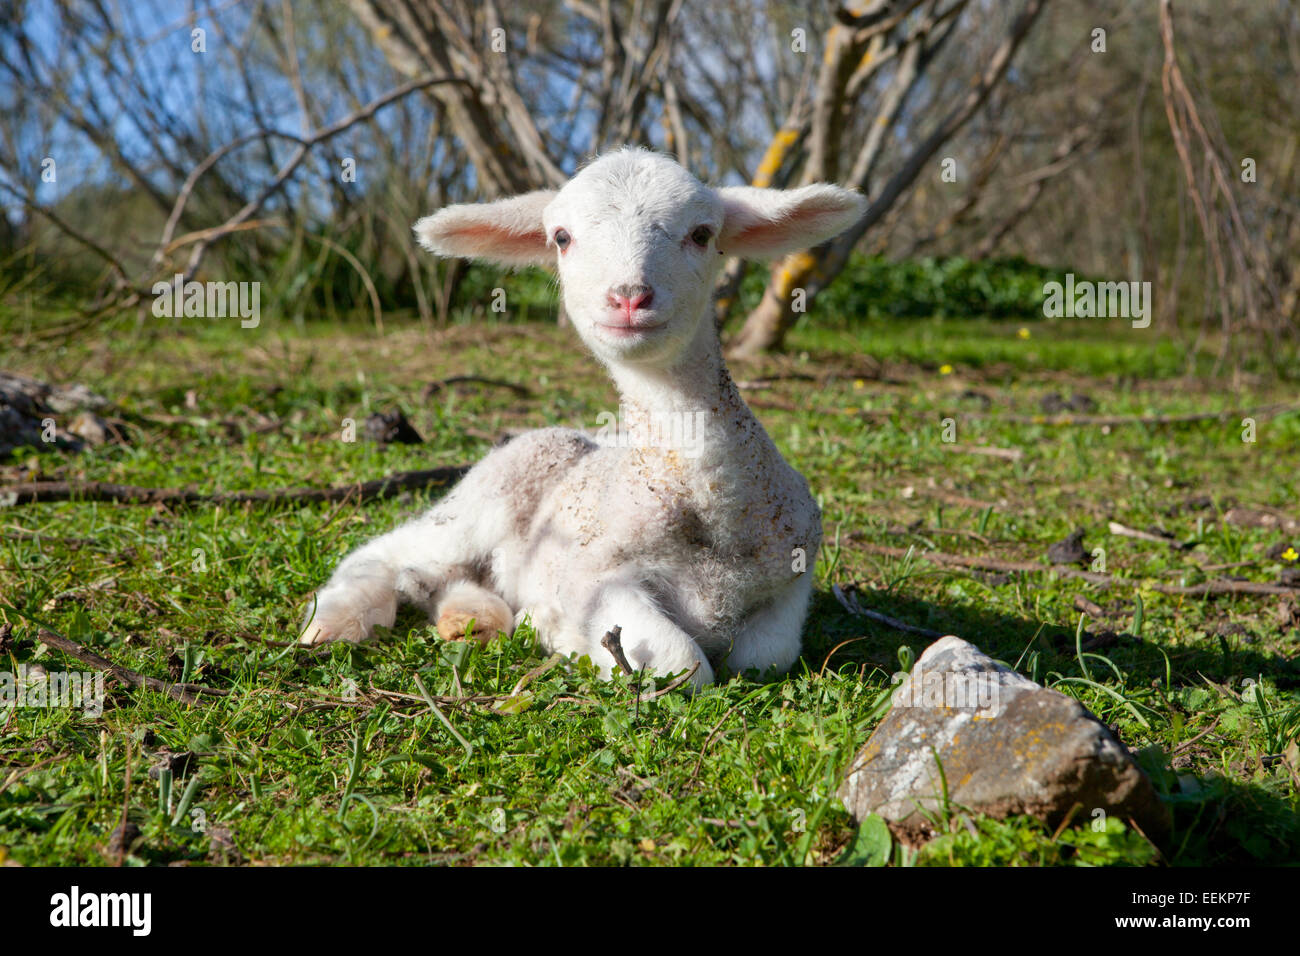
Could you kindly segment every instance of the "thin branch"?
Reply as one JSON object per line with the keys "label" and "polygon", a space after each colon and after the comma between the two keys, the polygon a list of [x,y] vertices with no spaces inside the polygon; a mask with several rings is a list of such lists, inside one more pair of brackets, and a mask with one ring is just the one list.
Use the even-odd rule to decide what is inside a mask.
{"label": "thin branch", "polygon": [[42,626],[38,631],[38,640],[97,670],[106,672],[125,684],[137,688],[143,687],[163,693],[183,703],[194,704],[201,702],[202,697],[224,697],[229,695],[230,691],[191,683],[172,683],[143,675],[124,666],[116,664],[75,642]]}
{"label": "thin branch", "polygon": [[[936,551],[919,552],[912,549],[912,554],[935,565],[1001,572],[1043,573],[1051,571],[1066,577],[1078,578],[1100,585],[1144,586],[1160,593],[1189,596],[1234,595],[1300,595],[1300,589],[1271,583],[1230,580],[1215,580],[1189,586],[1180,586],[1140,582],[1101,572],[1086,571],[1066,565],[1047,565],[1030,561],[1012,561],[983,556],[965,556]],[[866,552],[896,558],[905,558],[910,550],[862,542],[859,547]]]}
{"label": "thin branch", "polygon": [[940,639],[945,636],[943,633],[908,623],[871,609],[861,607],[856,598],[856,594],[846,594],[838,585],[832,584],[832,593],[843,607],[850,613],[858,616],[862,616],[899,631],[915,634],[933,640]]}
{"label": "thin branch", "polygon": [[280,189],[306,157],[311,148],[370,118],[381,109],[413,92],[438,85],[468,82],[461,77],[425,76],[404,83],[359,109],[300,141],[298,147],[262,191],[219,227],[209,233],[196,246],[192,252],[184,273],[187,279],[194,274],[208,248],[224,236],[234,231],[245,221],[258,212],[269,198]]}
{"label": "thin branch", "polygon": [[662,688],[640,694],[636,702],[648,702],[663,696],[682,686],[691,680],[701,667],[700,663],[696,662],[690,669]]}
{"label": "thin branch", "polygon": [[627,659],[621,644],[621,626],[616,625],[604,635],[600,644],[611,654],[620,668],[629,676],[634,675],[634,671]]}
{"label": "thin branch", "polygon": [[1300,404],[1292,402],[1275,404],[1255,409],[1232,409],[1224,411],[1142,416],[1102,415],[1064,415],[1054,416],[1032,415],[1000,415],[984,416],[977,413],[963,417],[987,417],[1000,421],[1025,424],[1034,424],[1057,427],[1080,426],[1163,425],[1193,423],[1207,421],[1226,421],[1239,420],[1244,417],[1269,418],[1300,409]]}
{"label": "thin branch", "polygon": [[192,505],[205,503],[278,505],[304,503],[337,502],[353,495],[362,503],[394,497],[400,493],[444,486],[457,480],[468,471],[468,466],[443,466],[432,469],[401,472],[378,479],[325,488],[266,489],[223,492],[204,492],[187,489],[152,488],[95,481],[52,481],[22,482],[0,487],[0,501],[13,505],[63,501],[109,501],[126,504]]}

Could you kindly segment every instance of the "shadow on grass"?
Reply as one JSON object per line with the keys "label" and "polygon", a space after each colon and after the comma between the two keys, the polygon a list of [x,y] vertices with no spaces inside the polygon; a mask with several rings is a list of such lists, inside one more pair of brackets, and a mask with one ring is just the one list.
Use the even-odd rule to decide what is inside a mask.
{"label": "shadow on grass", "polygon": [[[1205,686],[1202,676],[1218,683],[1238,687],[1244,679],[1266,675],[1284,690],[1300,686],[1300,659],[1258,650],[1243,644],[1239,636],[1204,635],[1195,646],[1167,646],[1158,641],[1119,634],[1094,642],[1107,625],[1090,622],[1083,650],[1107,656],[1137,685],[1166,679],[1166,658],[1173,686]],[[1038,651],[1042,674],[1052,669],[1068,676],[1080,676],[1075,651],[1074,629],[991,612],[966,605],[942,605],[904,595],[874,590],[860,590],[857,594],[860,606],[887,614],[905,623],[965,639],[991,656],[1012,665]],[[829,592],[818,591],[814,597],[806,630],[804,658],[812,670],[820,670],[831,650],[830,668],[838,670],[848,663],[869,664],[896,671],[898,646],[909,645],[918,657],[933,640],[848,614]],[[855,642],[833,650],[846,641]]]}

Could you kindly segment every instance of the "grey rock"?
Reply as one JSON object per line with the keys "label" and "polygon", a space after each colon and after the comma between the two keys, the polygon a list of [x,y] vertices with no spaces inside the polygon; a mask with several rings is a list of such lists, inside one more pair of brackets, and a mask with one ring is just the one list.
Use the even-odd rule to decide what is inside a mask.
{"label": "grey rock", "polygon": [[83,411],[76,414],[66,428],[67,432],[80,438],[92,445],[102,445],[112,440],[113,434],[111,427],[107,421],[90,411]]}
{"label": "grey rock", "polygon": [[401,410],[396,408],[391,410],[372,414],[365,420],[363,428],[365,436],[370,440],[385,445],[394,443],[405,444],[421,444],[425,440],[409,421]]}
{"label": "grey rock", "polygon": [[892,707],[850,766],[839,794],[857,820],[876,812],[904,839],[914,842],[927,838],[942,815],[944,785],[938,769],[942,765],[950,811],[966,811],[996,817],[1029,814],[1057,826],[1077,803],[1075,822],[1094,820],[1096,809],[1135,823],[1152,839],[1162,838],[1170,827],[1169,812],[1127,750],[1104,725],[1074,699],[1045,688],[1003,666],[960,638],[948,635],[930,646],[895,692]]}
{"label": "grey rock", "polygon": [[[108,401],[82,385],[56,385],[13,373],[0,371],[0,460],[20,447],[41,445],[49,437],[60,447],[76,451],[82,449],[86,443],[99,444],[113,437],[108,423],[93,412],[108,407]],[[54,421],[53,431],[46,429],[45,421]],[[77,412],[71,423],[67,420]]]}
{"label": "grey rock", "polygon": [[1060,393],[1050,393],[1043,398],[1041,402],[1042,411],[1048,414],[1057,414],[1065,412],[1089,413],[1097,411],[1097,403],[1089,396],[1079,393],[1074,393],[1068,400]]}
{"label": "grey rock", "polygon": [[65,384],[49,383],[12,372],[0,371],[0,393],[23,396],[29,401],[61,415],[83,409],[102,411],[110,406],[110,401],[80,383]]}
{"label": "grey rock", "polygon": [[1087,564],[1090,557],[1089,552],[1083,544],[1084,529],[1077,529],[1065,538],[1049,546],[1047,554],[1049,561],[1054,564],[1066,565]]}

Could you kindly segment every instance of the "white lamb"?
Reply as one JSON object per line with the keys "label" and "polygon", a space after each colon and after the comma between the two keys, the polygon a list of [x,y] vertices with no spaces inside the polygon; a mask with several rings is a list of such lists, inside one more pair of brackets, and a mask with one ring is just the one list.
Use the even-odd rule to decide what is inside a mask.
{"label": "white lamb", "polygon": [[540,191],[493,203],[449,206],[414,226],[421,243],[435,254],[480,259],[513,266],[557,262],[566,311],[585,345],[606,365],[621,394],[619,433],[596,438],[563,427],[531,431],[492,451],[429,511],[349,554],[320,592],[302,643],[366,640],[376,625],[392,626],[399,599],[435,614],[441,638],[462,637],[471,618],[481,634],[508,633],[527,613],[546,651],[589,657],[607,677],[616,663],[601,638],[617,625],[630,665],[663,675],[692,670],[696,687],[713,682],[716,667],[767,674],[787,671],[800,653],[802,627],[813,585],[811,569],[821,540],[820,512],[802,476],[789,466],[743,401],[724,364],[709,300],[725,255],[767,259],[819,244],[846,229],[864,212],[865,200],[856,193],[821,183],[789,191],[744,187],[708,188],[670,159],[642,149],[621,149],[590,163],[559,191]]}

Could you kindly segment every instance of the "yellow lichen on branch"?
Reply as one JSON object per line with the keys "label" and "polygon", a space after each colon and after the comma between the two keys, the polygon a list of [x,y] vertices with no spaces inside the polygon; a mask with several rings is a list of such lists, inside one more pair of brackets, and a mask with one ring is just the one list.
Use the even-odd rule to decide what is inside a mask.
{"label": "yellow lichen on branch", "polygon": [[777,131],[764,154],[751,181],[751,185],[765,188],[770,186],[790,151],[799,139],[799,129],[784,127]]}
{"label": "yellow lichen on branch", "polygon": [[804,286],[807,278],[811,275],[816,266],[816,258],[809,252],[805,251],[790,255],[774,268],[774,291],[779,299],[788,300],[795,289]]}

